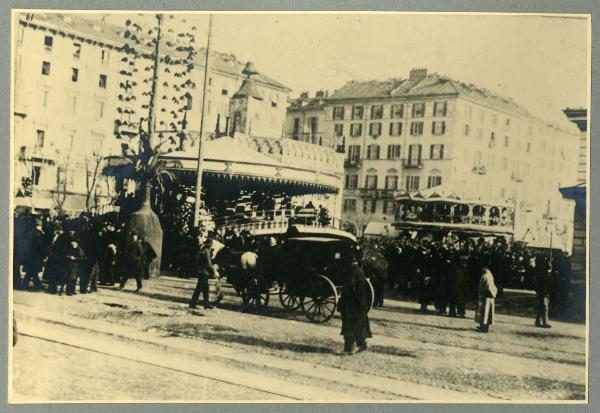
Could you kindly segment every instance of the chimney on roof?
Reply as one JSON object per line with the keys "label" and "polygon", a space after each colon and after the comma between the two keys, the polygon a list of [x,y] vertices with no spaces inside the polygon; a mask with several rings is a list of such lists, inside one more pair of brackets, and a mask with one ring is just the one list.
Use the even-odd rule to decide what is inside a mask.
{"label": "chimney on roof", "polygon": [[309,99],[309,92],[302,92],[300,95],[300,99]]}
{"label": "chimney on roof", "polygon": [[426,78],[427,74],[427,69],[425,68],[415,68],[410,71],[409,78],[409,80],[412,81],[418,82]]}
{"label": "chimney on roof", "polygon": [[316,92],[316,98],[322,98],[326,97],[326,92],[322,90],[320,90]]}

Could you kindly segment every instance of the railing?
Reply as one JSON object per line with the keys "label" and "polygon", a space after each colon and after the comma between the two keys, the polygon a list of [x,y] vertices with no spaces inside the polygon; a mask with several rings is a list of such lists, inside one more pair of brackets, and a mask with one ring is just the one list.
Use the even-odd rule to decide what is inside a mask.
{"label": "railing", "polygon": [[90,210],[91,213],[95,215],[103,215],[110,212],[120,212],[120,207],[115,205],[107,204],[103,205],[101,205],[96,207],[92,207]]}
{"label": "railing", "polygon": [[344,167],[347,168],[351,167],[356,168],[360,168],[361,164],[361,161],[357,159],[345,159],[344,162]]}
{"label": "railing", "polygon": [[238,231],[247,230],[254,234],[259,233],[285,233],[290,226],[294,225],[305,231],[312,232],[323,232],[340,231],[354,236],[356,233],[356,227],[352,222],[335,217],[319,218],[318,210],[310,211],[302,209],[297,212],[292,209],[284,209],[282,210],[254,211],[249,214],[240,213],[229,216],[219,217],[215,219],[215,227],[217,231],[227,229],[233,229]]}
{"label": "railing", "polygon": [[456,215],[429,213],[422,212],[418,213],[407,212],[405,215],[402,211],[400,216],[397,217],[398,223],[422,223],[445,224],[455,224],[474,225],[490,227],[491,226],[512,228],[514,224],[513,220],[511,216],[499,216],[477,215],[473,214],[465,215]]}

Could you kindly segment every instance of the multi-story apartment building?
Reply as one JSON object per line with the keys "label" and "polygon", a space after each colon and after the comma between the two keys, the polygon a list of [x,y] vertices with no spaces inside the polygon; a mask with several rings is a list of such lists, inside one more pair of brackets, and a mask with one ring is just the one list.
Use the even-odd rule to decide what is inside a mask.
{"label": "multi-story apartment building", "polygon": [[579,153],[577,172],[577,183],[587,183],[587,152],[588,148],[587,117],[587,109],[583,108],[567,108],[562,111],[566,117],[578,127],[580,139],[579,140]]}
{"label": "multi-story apartment building", "polygon": [[566,108],[563,111],[567,118],[577,126],[580,132],[577,177],[576,185],[565,185],[560,191],[566,198],[575,200],[576,204],[574,219],[574,225],[572,262],[573,278],[585,282],[586,270],[587,244],[587,196],[588,146],[587,109],[583,108]]}
{"label": "multi-story apartment building", "polygon": [[343,207],[345,217],[363,226],[372,220],[393,222],[394,218],[393,193],[401,189],[414,193],[436,186],[452,187],[471,198],[514,203],[520,213],[516,238],[537,233],[544,224],[542,219],[572,214],[573,203],[563,201],[558,190],[561,183],[572,182],[576,173],[578,137],[568,126],[560,127],[540,121],[512,100],[478,87],[435,74],[427,74],[426,69],[414,69],[408,79],[392,79],[384,81],[350,82],[327,98],[323,109],[325,118],[324,135],[345,143],[345,185]]}
{"label": "multi-story apartment building", "polygon": [[[123,34],[126,28],[95,20],[87,20],[84,15],[72,13],[23,13],[16,16],[14,54],[14,120],[13,124],[14,152],[13,179],[17,205],[52,212],[58,207],[72,214],[107,202],[111,191],[110,181],[99,175],[98,160],[105,156],[120,153],[121,135],[116,134],[115,122],[127,116],[133,126],[148,115],[148,86],[144,81],[148,74],[149,58],[139,59],[131,81],[139,85],[130,106],[136,113],[132,115],[123,114],[122,87],[126,53],[122,50],[126,40]],[[177,89],[168,86],[189,79],[189,98],[186,102],[185,124],[189,137],[198,137],[201,115],[204,72],[204,53],[199,49],[187,79],[176,76],[176,71],[163,70],[166,56],[171,53],[166,45],[161,50],[161,66],[158,75],[156,130],[173,130],[171,111],[177,114],[175,128],[182,129],[181,101],[172,100]],[[204,128],[206,135],[212,135],[218,130],[222,132],[233,123],[229,111],[229,98],[240,86],[244,78],[242,71],[244,64],[231,55],[211,51]],[[267,137],[281,137],[285,118],[285,108],[290,89],[262,74],[255,76],[256,87],[269,109],[264,114],[266,121],[258,134]],[[32,192],[22,187],[23,178],[30,178],[33,184]]]}
{"label": "multi-story apartment building", "polygon": [[327,91],[318,91],[314,97],[310,98],[308,92],[303,92],[298,99],[290,100],[287,110],[285,129],[285,137],[291,139],[332,147],[335,145],[335,140],[325,135],[324,131],[325,121],[325,100],[328,96]]}

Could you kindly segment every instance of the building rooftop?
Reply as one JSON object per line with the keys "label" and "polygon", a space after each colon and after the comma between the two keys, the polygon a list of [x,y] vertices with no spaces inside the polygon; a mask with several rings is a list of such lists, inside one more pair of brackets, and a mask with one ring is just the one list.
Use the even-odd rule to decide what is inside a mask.
{"label": "building rooftop", "polygon": [[[26,21],[23,15],[20,19],[21,24],[44,27],[53,30],[58,30],[120,49],[126,42],[122,34],[127,28],[99,20],[92,20],[77,14],[53,13],[36,13],[33,21]],[[211,51],[211,70],[238,77],[240,77],[245,64],[241,62],[232,54],[223,53],[216,51]],[[289,92],[291,89],[279,82],[263,74],[258,74],[253,78],[259,83],[281,89]],[[199,67],[203,67],[206,48],[202,47],[197,50],[196,60],[195,64]]]}
{"label": "building rooftop", "polygon": [[395,78],[386,80],[351,81],[335,92],[327,99],[331,101],[378,98],[404,98],[434,96],[461,96],[501,110],[523,116],[534,117],[524,108],[510,98],[502,96],[488,90],[469,83],[461,82],[439,74],[429,74],[425,72],[422,76],[406,79]]}
{"label": "building rooftop", "polygon": [[307,98],[309,99],[301,98],[296,99],[292,99],[289,101],[288,112],[292,112],[302,110],[316,110],[324,108],[326,102],[321,98]]}

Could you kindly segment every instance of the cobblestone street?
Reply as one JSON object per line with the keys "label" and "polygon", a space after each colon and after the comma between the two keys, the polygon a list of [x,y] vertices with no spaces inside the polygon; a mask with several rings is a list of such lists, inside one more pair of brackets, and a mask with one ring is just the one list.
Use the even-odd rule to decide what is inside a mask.
{"label": "cobblestone street", "polygon": [[339,315],[325,324],[310,324],[299,310],[284,310],[274,295],[264,315],[241,313],[241,300],[228,287],[222,305],[218,309],[190,311],[187,306],[195,281],[162,277],[145,282],[141,293],[103,288],[97,294],[69,297],[19,291],[14,294],[14,311],[19,327],[19,340],[13,351],[13,401],[80,400],[408,400],[562,400],[582,400],[585,396],[585,325],[555,322],[550,330],[533,328],[533,318],[499,314],[490,335],[477,334],[470,310],[464,319],[419,314],[417,303],[387,299],[385,308],[370,311],[373,334],[367,353],[343,356]]}

